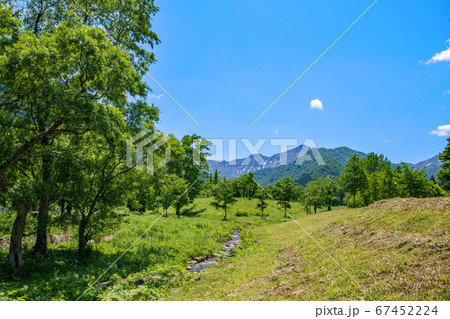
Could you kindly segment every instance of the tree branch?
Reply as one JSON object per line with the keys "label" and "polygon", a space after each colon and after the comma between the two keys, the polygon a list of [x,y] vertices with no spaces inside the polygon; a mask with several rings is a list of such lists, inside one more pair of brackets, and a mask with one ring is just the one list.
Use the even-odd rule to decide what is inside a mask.
{"label": "tree branch", "polygon": [[19,101],[20,99],[21,98],[16,98],[18,99],[15,99],[11,101],[5,103],[1,103],[0,106],[1,107],[8,106],[13,104]]}
{"label": "tree branch", "polygon": [[4,162],[0,167],[0,175],[4,174],[8,168],[23,159],[22,155],[29,149],[41,140],[49,135],[53,133],[63,124],[65,116],[63,116],[55,122],[52,127],[39,133],[39,134],[27,141],[17,150],[15,154]]}

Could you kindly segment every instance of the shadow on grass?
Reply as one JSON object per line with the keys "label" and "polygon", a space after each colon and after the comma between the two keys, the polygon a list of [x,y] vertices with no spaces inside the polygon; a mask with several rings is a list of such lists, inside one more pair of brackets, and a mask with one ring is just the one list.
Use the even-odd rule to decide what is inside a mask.
{"label": "shadow on grass", "polygon": [[195,207],[191,207],[183,210],[181,216],[188,217],[196,217],[200,214],[206,211],[206,208],[200,209],[199,209]]}
{"label": "shadow on grass", "polygon": [[[97,250],[88,249],[82,256],[74,249],[65,248],[64,250],[50,249],[46,255],[34,254],[30,251],[24,251],[24,262],[22,267],[18,269],[11,268],[7,263],[7,251],[0,251],[0,291],[4,292],[0,295],[0,299],[11,300],[75,300],[115,261],[119,258],[123,250],[108,254]],[[135,251],[127,251],[99,280],[81,300],[96,300],[104,288],[97,283],[112,280],[117,281],[121,278],[125,279],[129,274],[144,273],[148,269],[158,266],[162,260],[173,259],[177,252],[170,247],[143,247]],[[125,284],[135,286],[134,281]]]}

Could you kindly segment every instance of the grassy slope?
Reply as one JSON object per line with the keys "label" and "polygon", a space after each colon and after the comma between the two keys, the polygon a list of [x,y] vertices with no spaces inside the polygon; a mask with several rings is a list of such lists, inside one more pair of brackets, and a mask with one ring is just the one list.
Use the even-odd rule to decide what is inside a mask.
{"label": "grassy slope", "polygon": [[247,239],[244,243],[244,249],[235,257],[211,268],[205,273],[198,276],[197,281],[191,281],[171,293],[168,299],[177,300],[365,300],[419,300],[450,300],[449,274],[450,258],[449,233],[450,226],[450,199],[406,199],[382,201],[364,209],[322,213],[297,220],[354,279],[356,283],[311,240],[294,221],[254,228],[254,238],[257,242]]}

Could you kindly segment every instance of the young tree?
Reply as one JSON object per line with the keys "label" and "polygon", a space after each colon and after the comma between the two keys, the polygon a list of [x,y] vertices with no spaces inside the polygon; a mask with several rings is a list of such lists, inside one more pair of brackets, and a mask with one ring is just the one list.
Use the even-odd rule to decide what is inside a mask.
{"label": "young tree", "polygon": [[364,191],[368,185],[367,175],[362,166],[360,156],[353,154],[346,164],[344,170],[344,172],[341,177],[341,183],[345,190],[353,196],[353,207],[356,207],[356,194],[360,191]]}
{"label": "young tree", "polygon": [[287,215],[287,209],[291,207],[290,203],[292,200],[294,195],[294,190],[296,185],[291,177],[287,176],[282,180],[278,180],[275,184],[273,191],[274,197],[284,209],[285,217],[286,219]]}
{"label": "young tree", "polygon": [[304,188],[303,191],[302,202],[305,208],[307,214],[311,214],[311,207],[314,205],[313,198],[309,193],[311,191],[306,189],[308,188]]}
{"label": "young tree", "polygon": [[256,192],[256,195],[255,195],[258,201],[256,207],[260,209],[261,211],[261,218],[265,217],[264,216],[264,211],[267,207],[268,205],[266,201],[268,199],[268,195],[266,191],[263,189],[259,188]]}
{"label": "young tree", "polygon": [[244,189],[244,185],[241,178],[239,177],[237,177],[231,180],[233,187],[233,195],[234,197],[238,197],[240,198],[245,196]]}
{"label": "young tree", "polygon": [[[330,205],[331,197],[333,193],[333,180],[326,178],[320,178],[316,180],[308,182],[307,186],[304,192],[305,201],[308,206],[313,206],[314,212],[316,214],[319,207],[324,203]],[[328,208],[331,210],[331,207]]]}
{"label": "young tree", "polygon": [[380,180],[380,195],[381,199],[386,199],[393,198],[397,196],[397,190],[394,171],[389,163],[388,165],[384,165],[378,175]]}
{"label": "young tree", "polygon": [[443,163],[440,169],[437,173],[437,177],[440,183],[445,190],[450,191],[450,138],[447,139],[448,143],[446,147],[443,152],[439,155],[439,160]]}
{"label": "young tree", "polygon": [[336,181],[332,176],[328,176],[324,181],[324,202],[327,206],[327,210],[331,212],[332,202],[337,199],[338,187]]}
{"label": "young tree", "polygon": [[254,174],[253,172],[249,172],[248,174],[244,174],[240,176],[241,183],[242,187],[242,192],[243,196],[248,198],[249,199],[253,198],[258,187],[257,183],[255,179]]}
{"label": "young tree", "polygon": [[217,209],[224,209],[224,220],[228,219],[227,218],[227,212],[228,206],[233,205],[237,200],[233,196],[233,186],[230,180],[224,180],[213,186],[212,193],[214,200],[211,205]]}
{"label": "young tree", "polygon": [[182,207],[189,203],[188,190],[187,182],[183,179],[173,174],[167,174],[162,178],[161,183],[160,196],[162,205],[165,213],[165,217],[168,217],[168,210],[172,204],[175,206],[178,219],[180,216],[180,212]]}
{"label": "young tree", "polygon": [[222,178],[222,176],[221,176],[219,171],[216,169],[213,173],[212,179],[212,183],[215,185],[219,183]]}

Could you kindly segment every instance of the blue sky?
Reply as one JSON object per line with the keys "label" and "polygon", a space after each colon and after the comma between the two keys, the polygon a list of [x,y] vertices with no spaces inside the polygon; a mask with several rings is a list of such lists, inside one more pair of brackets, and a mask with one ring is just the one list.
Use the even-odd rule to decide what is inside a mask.
{"label": "blue sky", "polygon": [[[195,133],[207,138],[249,138],[254,144],[260,138],[297,138],[301,144],[305,138],[313,138],[318,147],[348,146],[361,151],[381,153],[393,161],[419,162],[441,152],[446,144],[446,137],[429,134],[440,126],[439,135],[444,135],[450,123],[450,91],[450,64],[450,42],[450,0],[379,0],[255,125],[251,125],[272,102],[316,59],[372,4],[374,0],[311,0],[271,1],[261,0],[199,1],[167,0],[155,2],[161,8],[154,20],[154,28],[163,42],[154,49],[158,61],[148,72],[198,121],[198,126],[149,76],[145,79],[153,89],[153,94],[148,99],[161,109],[161,120],[157,127],[162,131],[180,136]],[[278,149],[267,142],[260,152],[266,155],[276,153]],[[311,101],[319,99],[324,109],[311,109]],[[244,146],[238,143],[238,157],[248,156]],[[434,55],[441,52],[432,63],[427,63]]]}

